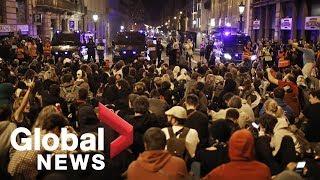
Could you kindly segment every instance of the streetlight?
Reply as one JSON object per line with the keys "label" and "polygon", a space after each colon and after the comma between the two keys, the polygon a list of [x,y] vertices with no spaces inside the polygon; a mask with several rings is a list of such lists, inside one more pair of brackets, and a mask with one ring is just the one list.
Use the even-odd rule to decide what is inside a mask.
{"label": "streetlight", "polygon": [[243,14],[245,10],[245,6],[242,1],[239,6],[239,12],[240,16],[239,27],[240,31],[242,31],[243,23]]}
{"label": "streetlight", "polygon": [[99,18],[100,17],[96,14],[95,13],[92,17],[95,25],[95,39],[97,39],[97,22]]}
{"label": "streetlight", "polygon": [[180,12],[179,12],[181,16],[183,12],[181,10]]}
{"label": "streetlight", "polygon": [[124,26],[122,24],[120,27],[121,32],[124,31]]}
{"label": "streetlight", "polygon": [[176,20],[177,18],[175,15],[174,19]]}
{"label": "streetlight", "polygon": [[193,20],[193,25],[196,25],[197,23],[197,21],[195,20]]}

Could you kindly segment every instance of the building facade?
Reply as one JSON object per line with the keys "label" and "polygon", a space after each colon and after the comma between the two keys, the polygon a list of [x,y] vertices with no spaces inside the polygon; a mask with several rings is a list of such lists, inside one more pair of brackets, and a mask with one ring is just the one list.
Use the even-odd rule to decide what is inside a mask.
{"label": "building facade", "polygon": [[135,1],[133,0],[109,0],[108,2],[109,10],[108,14],[108,18],[110,33],[110,39],[113,39],[120,30],[123,25],[124,29],[126,27],[128,28],[131,23],[130,16],[131,13],[130,10],[133,6],[135,3]]}
{"label": "building facade", "polygon": [[289,39],[304,39],[308,41],[312,40],[313,41],[317,40],[320,36],[318,28],[312,29],[306,28],[306,21],[307,17],[318,17],[318,27],[319,29],[320,13],[320,0],[252,0],[251,9],[252,10],[250,18],[250,34],[254,40],[263,38],[283,41],[287,41]]}
{"label": "building facade", "polygon": [[35,36],[36,34],[36,30],[34,25],[33,22],[32,16],[34,12],[33,3],[35,3],[31,0],[0,0],[0,35],[5,36],[10,34],[19,33],[26,35],[30,35]]}
{"label": "building facade", "polygon": [[76,30],[83,31],[83,26],[84,28],[83,21],[83,17],[85,13],[85,8],[83,0],[35,0],[35,5],[34,23],[37,29],[37,34],[42,38],[52,38],[54,32],[58,31],[72,31]]}
{"label": "building facade", "polygon": [[[83,25],[82,30],[83,28],[85,32],[90,32],[94,34],[95,34],[97,40],[99,38],[104,39],[108,39],[109,35],[108,36],[109,28],[108,18],[107,14],[109,10],[108,7],[108,1],[106,0],[84,0],[84,4],[86,11],[86,12],[83,18]],[[93,15],[97,15],[98,18],[96,22],[94,21],[93,16]]]}
{"label": "building facade", "polygon": [[226,25],[237,28],[240,28],[240,17],[239,6],[242,2],[245,6],[242,22],[243,26],[241,30],[242,32],[247,33],[249,32],[249,24],[250,18],[249,20],[251,8],[250,10],[250,8],[251,0],[211,0],[213,8],[212,7],[211,27],[222,26],[226,26]]}

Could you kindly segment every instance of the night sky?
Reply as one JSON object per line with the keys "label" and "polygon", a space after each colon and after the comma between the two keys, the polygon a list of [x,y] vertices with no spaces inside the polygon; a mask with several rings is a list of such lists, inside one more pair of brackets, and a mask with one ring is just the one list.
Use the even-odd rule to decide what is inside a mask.
{"label": "night sky", "polygon": [[146,16],[146,22],[147,24],[151,24],[155,25],[160,23],[161,18],[161,14],[162,10],[163,9],[165,5],[168,0],[142,0],[142,1],[144,5]]}

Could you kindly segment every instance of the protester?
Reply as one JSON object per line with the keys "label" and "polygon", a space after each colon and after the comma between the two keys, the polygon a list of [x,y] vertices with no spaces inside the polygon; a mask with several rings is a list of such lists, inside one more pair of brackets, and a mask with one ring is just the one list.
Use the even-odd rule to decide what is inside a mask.
{"label": "protester", "polygon": [[293,47],[302,52],[303,52],[303,63],[304,65],[302,71],[304,76],[309,77],[311,76],[311,72],[314,66],[315,62],[315,53],[312,48],[310,44],[305,44],[303,48],[302,47],[298,47],[298,45],[294,43],[292,43]]}
{"label": "protester", "polygon": [[201,177],[205,176],[206,175],[212,170],[221,165],[230,161],[228,154],[228,146],[227,142],[228,142],[234,130],[233,128],[234,124],[232,122],[222,119],[221,119],[212,123],[212,124],[209,130],[213,141],[211,142],[211,146],[208,147],[204,149],[200,149],[197,153],[196,156],[196,160],[200,162],[201,166]]}
{"label": "protester", "polygon": [[129,119],[129,123],[133,126],[134,132],[134,142],[132,146],[132,150],[135,155],[137,156],[144,151],[143,140],[143,135],[149,128],[154,127],[160,127],[164,126],[164,124],[158,120],[155,114],[149,112],[149,102],[146,96],[138,96],[133,102],[133,107],[134,113],[135,113],[133,117]]}
{"label": "protester", "polygon": [[185,162],[181,159],[177,157],[173,156],[168,152],[164,150],[166,145],[166,137],[164,133],[158,128],[149,128],[145,133],[143,137],[144,142],[145,150],[142,154],[140,154],[137,160],[131,163],[128,169],[128,180],[142,179],[167,180],[173,179],[176,180],[182,179],[187,179],[188,174]]}
{"label": "protester", "polygon": [[193,157],[195,156],[195,152],[198,144],[200,142],[197,131],[194,129],[185,128],[184,124],[187,118],[187,112],[183,107],[179,106],[175,106],[173,107],[164,113],[167,115],[168,121],[172,126],[167,128],[162,129],[162,130],[165,134],[167,140],[173,137],[172,136],[172,135],[177,136],[181,135],[183,132],[183,130],[187,131],[185,138],[185,148],[188,152],[188,156]]}
{"label": "protester", "polygon": [[254,160],[254,139],[251,133],[247,130],[239,130],[234,133],[231,137],[229,143],[229,152],[230,162],[222,165],[216,168],[209,173],[204,179],[212,180],[217,179],[248,179],[267,180],[271,179],[270,169],[265,165],[259,162]]}
{"label": "protester", "polygon": [[307,124],[306,130],[305,131],[306,135],[306,139],[311,142],[320,142],[320,134],[319,130],[320,126],[319,122],[320,98],[320,91],[318,90],[311,92],[309,97],[311,105],[306,107],[303,111],[302,114],[304,116],[308,119]]}
{"label": "protester", "polygon": [[193,94],[191,94],[186,97],[186,99],[185,104],[188,116],[184,124],[186,127],[194,129],[197,131],[200,141],[200,147],[207,147],[209,134],[208,132],[209,120],[208,116],[197,109],[199,106],[199,100],[197,96]]}
{"label": "protester", "polygon": [[193,44],[191,40],[192,39],[188,39],[184,46],[184,47],[186,50],[186,60],[189,66],[190,68],[191,66],[191,61],[193,58]]}

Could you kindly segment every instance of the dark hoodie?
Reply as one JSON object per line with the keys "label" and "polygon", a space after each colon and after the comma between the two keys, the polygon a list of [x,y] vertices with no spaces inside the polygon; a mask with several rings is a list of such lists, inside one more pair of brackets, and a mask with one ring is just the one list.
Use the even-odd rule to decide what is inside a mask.
{"label": "dark hoodie", "polygon": [[8,121],[0,121],[0,162],[0,179],[6,179],[8,174],[7,172],[7,168],[10,158],[14,151],[13,147],[11,146],[10,139],[11,134],[16,127],[16,125],[15,124]]}
{"label": "dark hoodie", "polygon": [[188,174],[185,162],[181,159],[172,155],[166,151],[160,150],[156,150],[154,151],[146,151],[141,154],[137,160],[131,163],[128,169],[128,180],[148,179],[157,180],[180,180],[186,179]]}
{"label": "dark hoodie", "polygon": [[250,131],[246,130],[239,130],[234,133],[231,137],[229,143],[229,155],[231,162],[222,165],[211,171],[204,179],[209,180],[221,180],[219,179],[228,180],[242,179],[251,180],[270,180],[271,176],[269,168],[265,165],[259,162],[254,160],[254,139]]}

